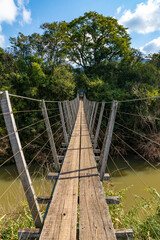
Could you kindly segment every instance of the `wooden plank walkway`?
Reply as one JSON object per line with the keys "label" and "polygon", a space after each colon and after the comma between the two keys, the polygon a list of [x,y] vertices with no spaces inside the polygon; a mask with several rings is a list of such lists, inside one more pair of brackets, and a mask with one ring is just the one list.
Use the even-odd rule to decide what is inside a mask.
{"label": "wooden plank walkway", "polygon": [[90,138],[86,121],[84,110],[82,106],[81,127],[81,144],[80,167],[80,195],[79,210],[80,208],[79,215],[79,239],[83,240],[86,239],[93,239],[100,240],[105,239],[114,240],[116,239],[113,226],[109,212],[108,207],[106,203],[102,184],[100,181],[100,179],[96,165],[95,159]]}
{"label": "wooden plank walkway", "polygon": [[[79,109],[75,125],[61,171],[47,215],[40,238],[40,240],[74,240],[79,239],[88,240],[92,239],[111,240],[115,240],[116,238],[103,191],[103,187],[100,181],[95,161],[92,147],[84,112],[83,102],[80,101]],[[77,233],[77,224],[79,221],[79,237]],[[78,194],[79,196],[79,208],[78,205]]]}
{"label": "wooden plank walkway", "polygon": [[48,212],[42,231],[40,238],[40,240],[63,239],[67,240],[70,239],[76,239],[77,221],[78,196],[79,169],[79,160],[80,138],[80,107],[78,113],[77,118],[70,142],[68,148],[60,174],[54,193]]}

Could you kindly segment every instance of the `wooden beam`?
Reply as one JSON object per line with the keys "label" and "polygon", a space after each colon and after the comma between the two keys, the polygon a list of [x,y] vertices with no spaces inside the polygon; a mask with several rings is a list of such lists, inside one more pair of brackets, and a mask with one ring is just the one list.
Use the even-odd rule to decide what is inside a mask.
{"label": "wooden beam", "polygon": [[69,133],[71,136],[73,128],[72,119],[71,112],[69,106],[69,101],[66,101],[65,103],[67,112],[68,118],[70,129],[70,133]]}
{"label": "wooden beam", "polygon": [[105,138],[106,139],[105,144],[104,152],[101,152],[100,160],[102,163],[101,169],[100,172],[100,180],[103,181],[103,177],[106,170],[107,163],[110,147],[111,142],[112,138],[113,131],[116,115],[118,104],[118,102],[117,101],[113,101],[112,106],[112,107],[108,123],[107,130]]}
{"label": "wooden beam", "polygon": [[61,143],[62,147],[66,148],[64,147],[66,147],[66,143],[62,143],[62,145]]}
{"label": "wooden beam", "polygon": [[59,109],[61,121],[62,122],[62,126],[63,130],[64,138],[66,146],[68,146],[68,142],[69,144],[68,139],[68,138],[67,134],[66,129],[64,118],[62,107],[62,106],[61,102],[58,102]]}
{"label": "wooden beam", "polygon": [[51,200],[51,198],[49,197],[39,197],[39,195],[37,198],[37,202],[40,204],[48,204]]}
{"label": "wooden beam", "polygon": [[45,102],[46,101],[42,100],[42,112],[44,119],[47,132],[48,136],[51,149],[52,153],[52,155],[55,165],[56,170],[59,171],[60,169],[59,160],[58,158],[56,149],[53,135],[52,130],[50,124],[50,122],[48,116],[47,109],[45,103]]}
{"label": "wooden beam", "polygon": [[100,158],[100,156],[95,156],[95,161],[98,162],[99,162]]}
{"label": "wooden beam", "polygon": [[98,154],[102,151],[100,149],[93,149],[94,154]]}
{"label": "wooden beam", "polygon": [[110,180],[110,176],[107,172],[106,174],[105,172],[103,180],[105,181],[109,181]]}
{"label": "wooden beam", "polygon": [[62,103],[64,114],[65,120],[66,122],[67,132],[70,136],[71,130],[71,128],[69,120],[66,106],[66,102],[64,100]]}
{"label": "wooden beam", "polygon": [[98,122],[96,131],[94,141],[94,146],[93,144],[94,148],[97,148],[97,144],[99,133],[102,120],[103,116],[104,109],[105,105],[105,102],[102,102],[100,113]]}
{"label": "wooden beam", "polygon": [[26,229],[20,228],[18,231],[18,240],[24,240],[28,239],[28,240],[32,239],[30,240],[36,240],[34,239],[38,240],[40,236],[41,230],[40,228],[34,229],[24,228]]}
{"label": "wooden beam", "polygon": [[131,229],[115,229],[115,233],[117,240],[133,240],[133,230]]}
{"label": "wooden beam", "polygon": [[100,103],[96,103],[96,105],[93,119],[91,129],[91,135],[92,133],[94,128],[96,117],[99,104]]}
{"label": "wooden beam", "polygon": [[60,153],[64,154],[66,152],[67,148],[60,148],[59,151]]}
{"label": "wooden beam", "polygon": [[70,112],[71,119],[72,125],[72,129],[73,131],[74,123],[74,113],[72,103],[72,101],[68,101],[68,104]]}
{"label": "wooden beam", "polygon": [[93,105],[90,119],[89,126],[89,130],[91,136],[92,133],[91,128],[92,130],[92,125],[94,113],[96,102],[93,102]]}
{"label": "wooden beam", "polygon": [[9,136],[10,142],[14,156],[17,168],[21,181],[24,190],[30,209],[34,222],[36,227],[42,227],[42,217],[39,208],[35,193],[30,176],[26,162],[19,136],[12,108],[9,96],[8,91],[4,91],[2,95],[1,104],[2,111],[6,126]]}
{"label": "wooden beam", "polygon": [[58,158],[61,163],[64,159],[64,156],[60,155],[59,154]]}
{"label": "wooden beam", "polygon": [[119,204],[120,203],[119,198],[118,196],[109,196],[111,197],[106,197],[106,200],[107,204]]}
{"label": "wooden beam", "polygon": [[59,175],[58,173],[53,172],[49,172],[47,178],[48,179],[58,179]]}

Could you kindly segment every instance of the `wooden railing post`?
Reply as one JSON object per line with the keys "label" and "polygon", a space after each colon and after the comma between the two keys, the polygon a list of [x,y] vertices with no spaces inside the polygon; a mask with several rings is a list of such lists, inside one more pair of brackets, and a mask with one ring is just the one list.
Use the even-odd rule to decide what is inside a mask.
{"label": "wooden railing post", "polygon": [[101,159],[102,157],[102,164],[100,172],[100,180],[103,181],[104,174],[106,170],[107,163],[111,142],[113,131],[116,115],[118,104],[118,102],[117,101],[113,101],[112,106],[111,112],[110,115],[108,122],[107,128],[106,135],[104,139],[105,139],[105,143],[104,150],[101,154],[102,154]]}
{"label": "wooden railing post", "polygon": [[66,106],[66,102],[64,101],[63,100],[62,105],[64,112],[64,117],[66,121],[67,132],[70,136],[70,130],[71,132],[70,127],[67,111]]}
{"label": "wooden railing post", "polygon": [[87,121],[88,127],[89,129],[89,124],[91,116],[92,106],[92,102],[90,101],[88,101],[87,115]]}
{"label": "wooden railing post", "polygon": [[68,118],[70,126],[70,136],[72,134],[73,126],[72,118],[71,111],[69,105],[69,101],[64,102],[66,103],[66,107],[68,116]]}
{"label": "wooden railing post", "polygon": [[89,126],[89,131],[91,135],[91,130],[93,119],[93,118],[95,107],[96,102],[93,102],[93,105],[90,119]]}
{"label": "wooden railing post", "polygon": [[102,102],[100,113],[98,122],[96,130],[96,132],[94,140],[94,148],[95,150],[97,146],[97,142],[99,134],[101,124],[103,116],[104,109],[105,105],[105,102]]}
{"label": "wooden railing post", "polygon": [[47,132],[48,136],[51,149],[53,158],[55,164],[55,168],[58,172],[60,169],[59,160],[58,158],[56,149],[54,140],[52,130],[50,125],[50,121],[49,120],[47,111],[46,107],[45,102],[46,101],[42,100],[42,112],[44,119]]}
{"label": "wooden railing post", "polygon": [[60,115],[63,129],[64,138],[66,145],[67,147],[68,145],[68,138],[65,125],[63,113],[61,102],[58,102]]}
{"label": "wooden railing post", "polygon": [[97,112],[99,104],[97,101],[96,105],[93,119],[91,127],[91,133],[92,135],[93,131],[95,123]]}
{"label": "wooden railing post", "polygon": [[72,102],[72,104],[74,115],[74,124],[76,120],[76,114],[77,116],[76,109],[76,100],[75,98]]}
{"label": "wooden railing post", "polygon": [[42,227],[42,219],[35,193],[30,176],[27,166],[24,154],[22,148],[16,124],[13,113],[8,91],[4,91],[2,95],[1,104],[2,111],[9,137],[16,164],[17,168],[23,187],[26,196],[30,209],[35,225],[38,229]]}
{"label": "wooden railing post", "polygon": [[70,110],[71,114],[72,122],[72,131],[74,126],[75,120],[75,116],[73,106],[73,101],[69,101]]}

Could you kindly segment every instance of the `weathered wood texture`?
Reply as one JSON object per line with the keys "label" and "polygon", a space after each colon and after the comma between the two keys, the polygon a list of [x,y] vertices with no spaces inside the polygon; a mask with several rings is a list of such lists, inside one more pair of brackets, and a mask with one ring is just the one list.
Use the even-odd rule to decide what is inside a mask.
{"label": "weathered wood texture", "polygon": [[95,135],[94,141],[94,145],[93,145],[96,150],[97,147],[97,143],[100,129],[103,116],[104,109],[105,105],[105,102],[102,102],[100,113],[98,122]]}
{"label": "weathered wood texture", "polygon": [[109,212],[106,202],[102,184],[101,184],[94,157],[94,155],[90,138],[84,111],[84,107],[82,104],[81,127],[81,137],[80,172],[80,178],[79,213],[79,239],[84,240],[84,239],[107,240],[105,239],[111,240],[116,239],[115,233]]}
{"label": "weathered wood texture", "polygon": [[[53,197],[51,201],[47,216],[41,233],[40,240],[48,239],[49,240],[53,239],[56,240],[77,240],[75,239],[88,240],[92,239],[95,240],[115,240],[116,238],[115,233],[109,212],[103,188],[96,165],[95,158],[92,147],[85,115],[83,102],[80,101],[79,109],[75,125],[68,148],[57,183]],[[77,233],[77,225],[78,221],[77,216],[79,216],[79,236]],[[52,178],[51,173],[48,175]],[[79,209],[78,206],[78,201],[79,203]]]}
{"label": "weathered wood texture", "polygon": [[19,175],[21,180],[26,197],[30,208],[31,213],[35,223],[36,227],[42,227],[42,219],[39,208],[35,193],[30,176],[26,162],[19,136],[17,129],[16,123],[14,117],[11,104],[9,97],[8,91],[6,91],[2,93],[1,106],[6,126],[9,136],[10,142],[14,156],[14,157]]}
{"label": "weathered wood texture", "polygon": [[52,130],[50,124],[50,122],[48,116],[47,109],[45,103],[44,99],[43,101],[42,99],[42,112],[44,119],[47,132],[48,136],[51,149],[52,153],[52,155],[54,162],[56,170],[59,171],[60,169],[59,160],[58,158],[56,149],[53,135]]}
{"label": "weathered wood texture", "polygon": [[65,124],[63,111],[61,102],[58,103],[60,115],[62,124],[63,131],[65,143],[67,147],[68,145],[68,138]]}
{"label": "weathered wood texture", "polygon": [[93,102],[93,107],[92,108],[90,120],[89,124],[89,128],[90,136],[92,134],[91,129],[92,129],[92,125],[94,113],[96,102]]}
{"label": "weathered wood texture", "polygon": [[79,166],[80,132],[80,124],[81,108],[80,106],[75,125],[72,135],[68,148],[60,174],[54,193],[48,212],[40,238],[40,240],[52,240],[50,239],[59,240],[57,239],[63,240],[67,240],[71,239],[76,240],[77,220],[78,198],[78,193],[79,171]]}
{"label": "weathered wood texture", "polygon": [[91,128],[91,133],[92,135],[93,131],[95,123],[97,112],[99,104],[97,101],[94,114]]}
{"label": "weathered wood texture", "polygon": [[117,238],[117,240],[133,240],[133,233],[132,229],[115,229],[115,233]]}
{"label": "weathered wood texture", "polygon": [[100,180],[103,181],[103,179],[106,169],[108,158],[110,148],[112,137],[113,131],[116,115],[118,104],[118,102],[117,101],[113,101],[112,106],[112,107],[108,123],[106,132],[105,139],[104,138],[105,143],[102,150],[100,160],[102,163],[101,169],[100,172]]}
{"label": "weathered wood texture", "polygon": [[25,239],[31,240],[29,239],[36,240],[34,239],[38,240],[41,232],[41,229],[21,229],[23,228],[19,229],[18,234],[18,240],[27,240]]}

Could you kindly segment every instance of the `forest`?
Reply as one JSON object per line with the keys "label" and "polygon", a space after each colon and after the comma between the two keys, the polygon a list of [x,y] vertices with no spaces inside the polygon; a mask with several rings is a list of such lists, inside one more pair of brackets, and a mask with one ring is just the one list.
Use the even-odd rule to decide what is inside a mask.
{"label": "forest", "polygon": [[[148,163],[156,169],[160,161],[160,97],[160,52],[145,56],[138,50],[131,47],[132,40],[126,28],[118,23],[118,19],[104,16],[95,12],[88,12],[70,22],[63,21],[61,22],[45,23],[40,26],[42,34],[36,33],[26,36],[20,32],[17,37],[10,37],[10,46],[6,49],[0,48],[0,92],[7,90],[12,94],[37,99],[53,100],[58,101],[75,99],[79,90],[83,90],[89,100],[99,102],[99,112],[102,101],[106,102],[104,115],[109,116],[113,99],[118,101],[117,119],[118,123],[114,127],[114,134],[111,141],[116,148],[111,147],[109,159],[119,159],[124,156],[132,163],[132,155],[138,152],[134,164],[136,171],[145,172]],[[109,206],[113,224],[115,228],[133,229],[134,239],[151,240],[160,238],[160,209],[159,204],[160,196],[157,190],[149,188],[150,198],[140,197],[134,194],[135,203],[128,212],[123,203],[128,191],[132,191],[132,185],[123,189],[115,191],[114,184],[109,182],[104,187],[106,196],[119,196],[121,204]],[[12,105],[17,126],[24,131],[20,135],[22,147],[27,146],[28,142],[32,143],[24,153],[28,166],[36,156],[36,166],[41,166],[43,174],[43,164],[51,165],[53,160],[48,153],[50,149],[46,145],[41,153],[41,148],[47,140],[47,133],[41,136],[40,132],[44,131],[44,122],[41,122],[42,114],[40,104],[33,101],[27,102],[20,98],[11,98]],[[24,201],[22,206],[7,215],[3,210],[0,216],[0,239],[18,239],[17,233],[19,228],[34,227],[28,204]],[[3,117],[2,111],[0,109],[0,167],[6,162],[12,173],[2,168],[1,173],[9,173],[6,182],[14,179],[13,171],[15,163],[8,136]],[[99,139],[103,138],[102,134],[106,129],[108,119],[103,117]],[[59,120],[57,116],[59,110],[56,104],[47,104],[50,110],[54,109],[55,121]],[[51,119],[53,134],[57,131],[57,126]],[[119,172],[114,167],[112,176],[119,176]],[[140,160],[145,160],[141,170]],[[38,126],[31,126],[39,120]],[[2,175],[2,188],[5,182]],[[33,137],[37,136],[36,140],[33,144]],[[136,99],[142,99],[142,101],[131,101]],[[144,210],[145,217],[141,216]],[[127,169],[122,166],[122,171]],[[52,111],[48,117],[52,117]],[[100,146],[104,143],[99,142]],[[133,148],[133,152],[129,146]],[[131,178],[133,177],[130,171]]]}
{"label": "forest", "polygon": [[[26,36],[20,32],[16,38],[10,37],[10,47],[7,49],[0,48],[0,91],[8,90],[10,93],[39,99],[58,100],[72,99],[76,96],[78,89],[85,89],[88,100],[103,102],[115,100],[122,101],[128,99],[142,98],[159,96],[160,74],[160,53],[156,53],[146,58],[141,52],[136,49],[131,48],[131,39],[126,29],[113,17],[106,17],[95,12],[88,12],[70,22],[61,22],[45,23],[40,26],[42,30],[42,34],[36,33]],[[121,115],[121,123],[126,122],[128,127],[133,129],[158,142],[160,138],[159,131],[159,121],[155,119],[160,113],[158,100],[153,99],[143,102],[119,104],[119,111],[124,112],[128,112],[142,116],[135,121],[134,116],[129,116]],[[134,135],[130,133],[126,133],[122,136],[134,145],[137,149],[140,148],[143,155],[152,160],[160,161],[160,153],[157,145],[149,142],[140,137],[135,141]],[[20,110],[24,107],[24,103],[18,101],[16,105],[16,110]],[[125,146],[119,146],[123,152],[128,152]],[[148,146],[152,151],[152,158],[148,150]],[[3,135],[3,124],[2,124],[0,130]],[[117,143],[119,139],[112,139]],[[116,131],[119,131],[117,127]]]}

